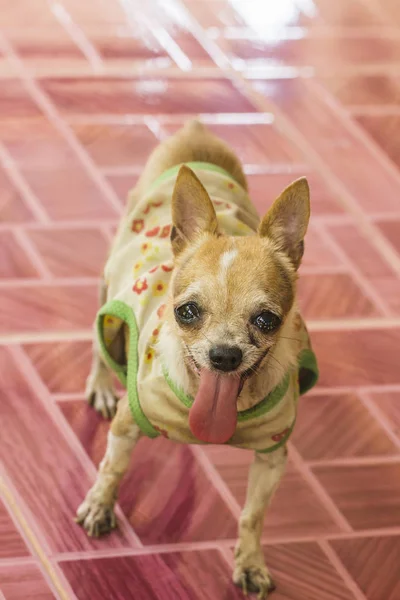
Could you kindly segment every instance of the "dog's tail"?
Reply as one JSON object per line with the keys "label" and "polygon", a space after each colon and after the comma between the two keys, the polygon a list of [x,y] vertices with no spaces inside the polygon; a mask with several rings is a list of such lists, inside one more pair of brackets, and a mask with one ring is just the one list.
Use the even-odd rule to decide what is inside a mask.
{"label": "dog's tail", "polygon": [[201,131],[205,131],[206,129],[205,125],[201,122],[199,118],[195,118],[187,121],[186,122],[184,126],[184,129],[189,130]]}

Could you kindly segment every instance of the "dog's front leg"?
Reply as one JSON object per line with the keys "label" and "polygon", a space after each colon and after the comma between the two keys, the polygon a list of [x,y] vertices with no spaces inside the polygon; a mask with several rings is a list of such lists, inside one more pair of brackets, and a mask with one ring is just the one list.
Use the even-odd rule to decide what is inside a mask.
{"label": "dog's front leg", "polygon": [[258,592],[260,598],[265,598],[274,587],[273,583],[265,563],[260,541],[263,527],[265,512],[284,472],[287,458],[287,449],[284,447],[271,454],[255,454],[255,459],[250,469],[246,502],[239,521],[239,537],[235,551],[235,568],[233,578],[235,583],[241,586],[246,591]]}
{"label": "dog's front leg", "polygon": [[140,436],[140,430],[133,420],[126,395],[118,403],[117,413],[111,424],[108,439],[106,453],[100,465],[95,483],[88,493],[84,501],[78,509],[76,521],[84,527],[90,536],[98,537],[116,527],[116,520],[114,512],[114,506],[117,499],[119,484],[129,465],[131,453]]}

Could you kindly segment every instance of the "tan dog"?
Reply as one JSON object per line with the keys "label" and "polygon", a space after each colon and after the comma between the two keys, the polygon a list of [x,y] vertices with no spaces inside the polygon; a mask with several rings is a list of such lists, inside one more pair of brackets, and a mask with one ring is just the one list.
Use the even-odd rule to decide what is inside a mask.
{"label": "tan dog", "polygon": [[119,483],[129,464],[131,453],[141,434],[154,437],[160,433],[176,441],[192,443],[226,443],[255,450],[255,459],[250,472],[247,499],[240,521],[233,581],[264,598],[273,587],[260,545],[265,510],[283,474],[287,457],[286,442],[294,426],[298,396],[314,384],[318,372],[305,327],[296,306],[296,282],[310,210],[307,180],[297,180],[280,195],[261,223],[248,197],[246,180],[239,162],[230,149],[195,120],[154,150],[131,197],[107,264],[101,302],[107,302],[98,315],[98,332],[88,390],[89,399],[105,416],[115,413],[115,397],[109,366],[129,390],[118,403],[108,439],[107,449],[95,483],[77,512],[77,519],[91,535],[103,534],[116,526],[114,511]]}

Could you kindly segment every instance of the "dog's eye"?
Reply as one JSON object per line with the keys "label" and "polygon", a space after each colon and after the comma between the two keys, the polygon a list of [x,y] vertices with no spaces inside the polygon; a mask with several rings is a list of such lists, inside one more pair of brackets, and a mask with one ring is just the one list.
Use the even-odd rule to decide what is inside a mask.
{"label": "dog's eye", "polygon": [[183,323],[191,323],[197,320],[200,316],[200,311],[198,307],[195,303],[187,303],[175,309],[175,314],[178,320]]}
{"label": "dog's eye", "polygon": [[269,311],[264,311],[253,319],[253,323],[260,331],[265,332],[269,332],[273,331],[278,328],[281,323],[281,319],[273,313]]}

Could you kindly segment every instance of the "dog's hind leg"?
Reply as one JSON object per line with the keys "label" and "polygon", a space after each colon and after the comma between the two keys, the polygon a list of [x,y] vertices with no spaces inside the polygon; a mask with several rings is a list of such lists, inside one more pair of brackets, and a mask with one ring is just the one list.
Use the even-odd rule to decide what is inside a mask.
{"label": "dog's hind leg", "polygon": [[285,446],[270,454],[264,454],[256,453],[254,461],[250,469],[246,502],[239,521],[239,538],[235,550],[235,568],[233,578],[234,582],[242,587],[244,591],[259,592],[259,598],[265,598],[274,587],[271,577],[265,563],[261,545],[261,537],[265,513],[267,508],[284,472],[287,459],[287,450]]}
{"label": "dog's hind leg", "polygon": [[[86,390],[85,395],[90,405],[91,405],[106,418],[110,418],[114,416],[117,402],[117,398],[111,372],[101,356],[96,331],[94,333],[91,370],[86,383]],[[107,286],[103,279],[100,284],[99,297],[100,307],[107,301]]]}
{"label": "dog's hind leg", "polygon": [[76,522],[82,525],[89,535],[97,537],[110,531],[116,527],[116,518],[114,512],[114,506],[117,499],[119,484],[129,465],[131,454],[140,436],[140,430],[133,420],[127,397],[126,395],[119,401],[116,415],[112,422],[108,437],[106,453],[100,465],[95,483],[88,493],[84,501],[77,510]]}

